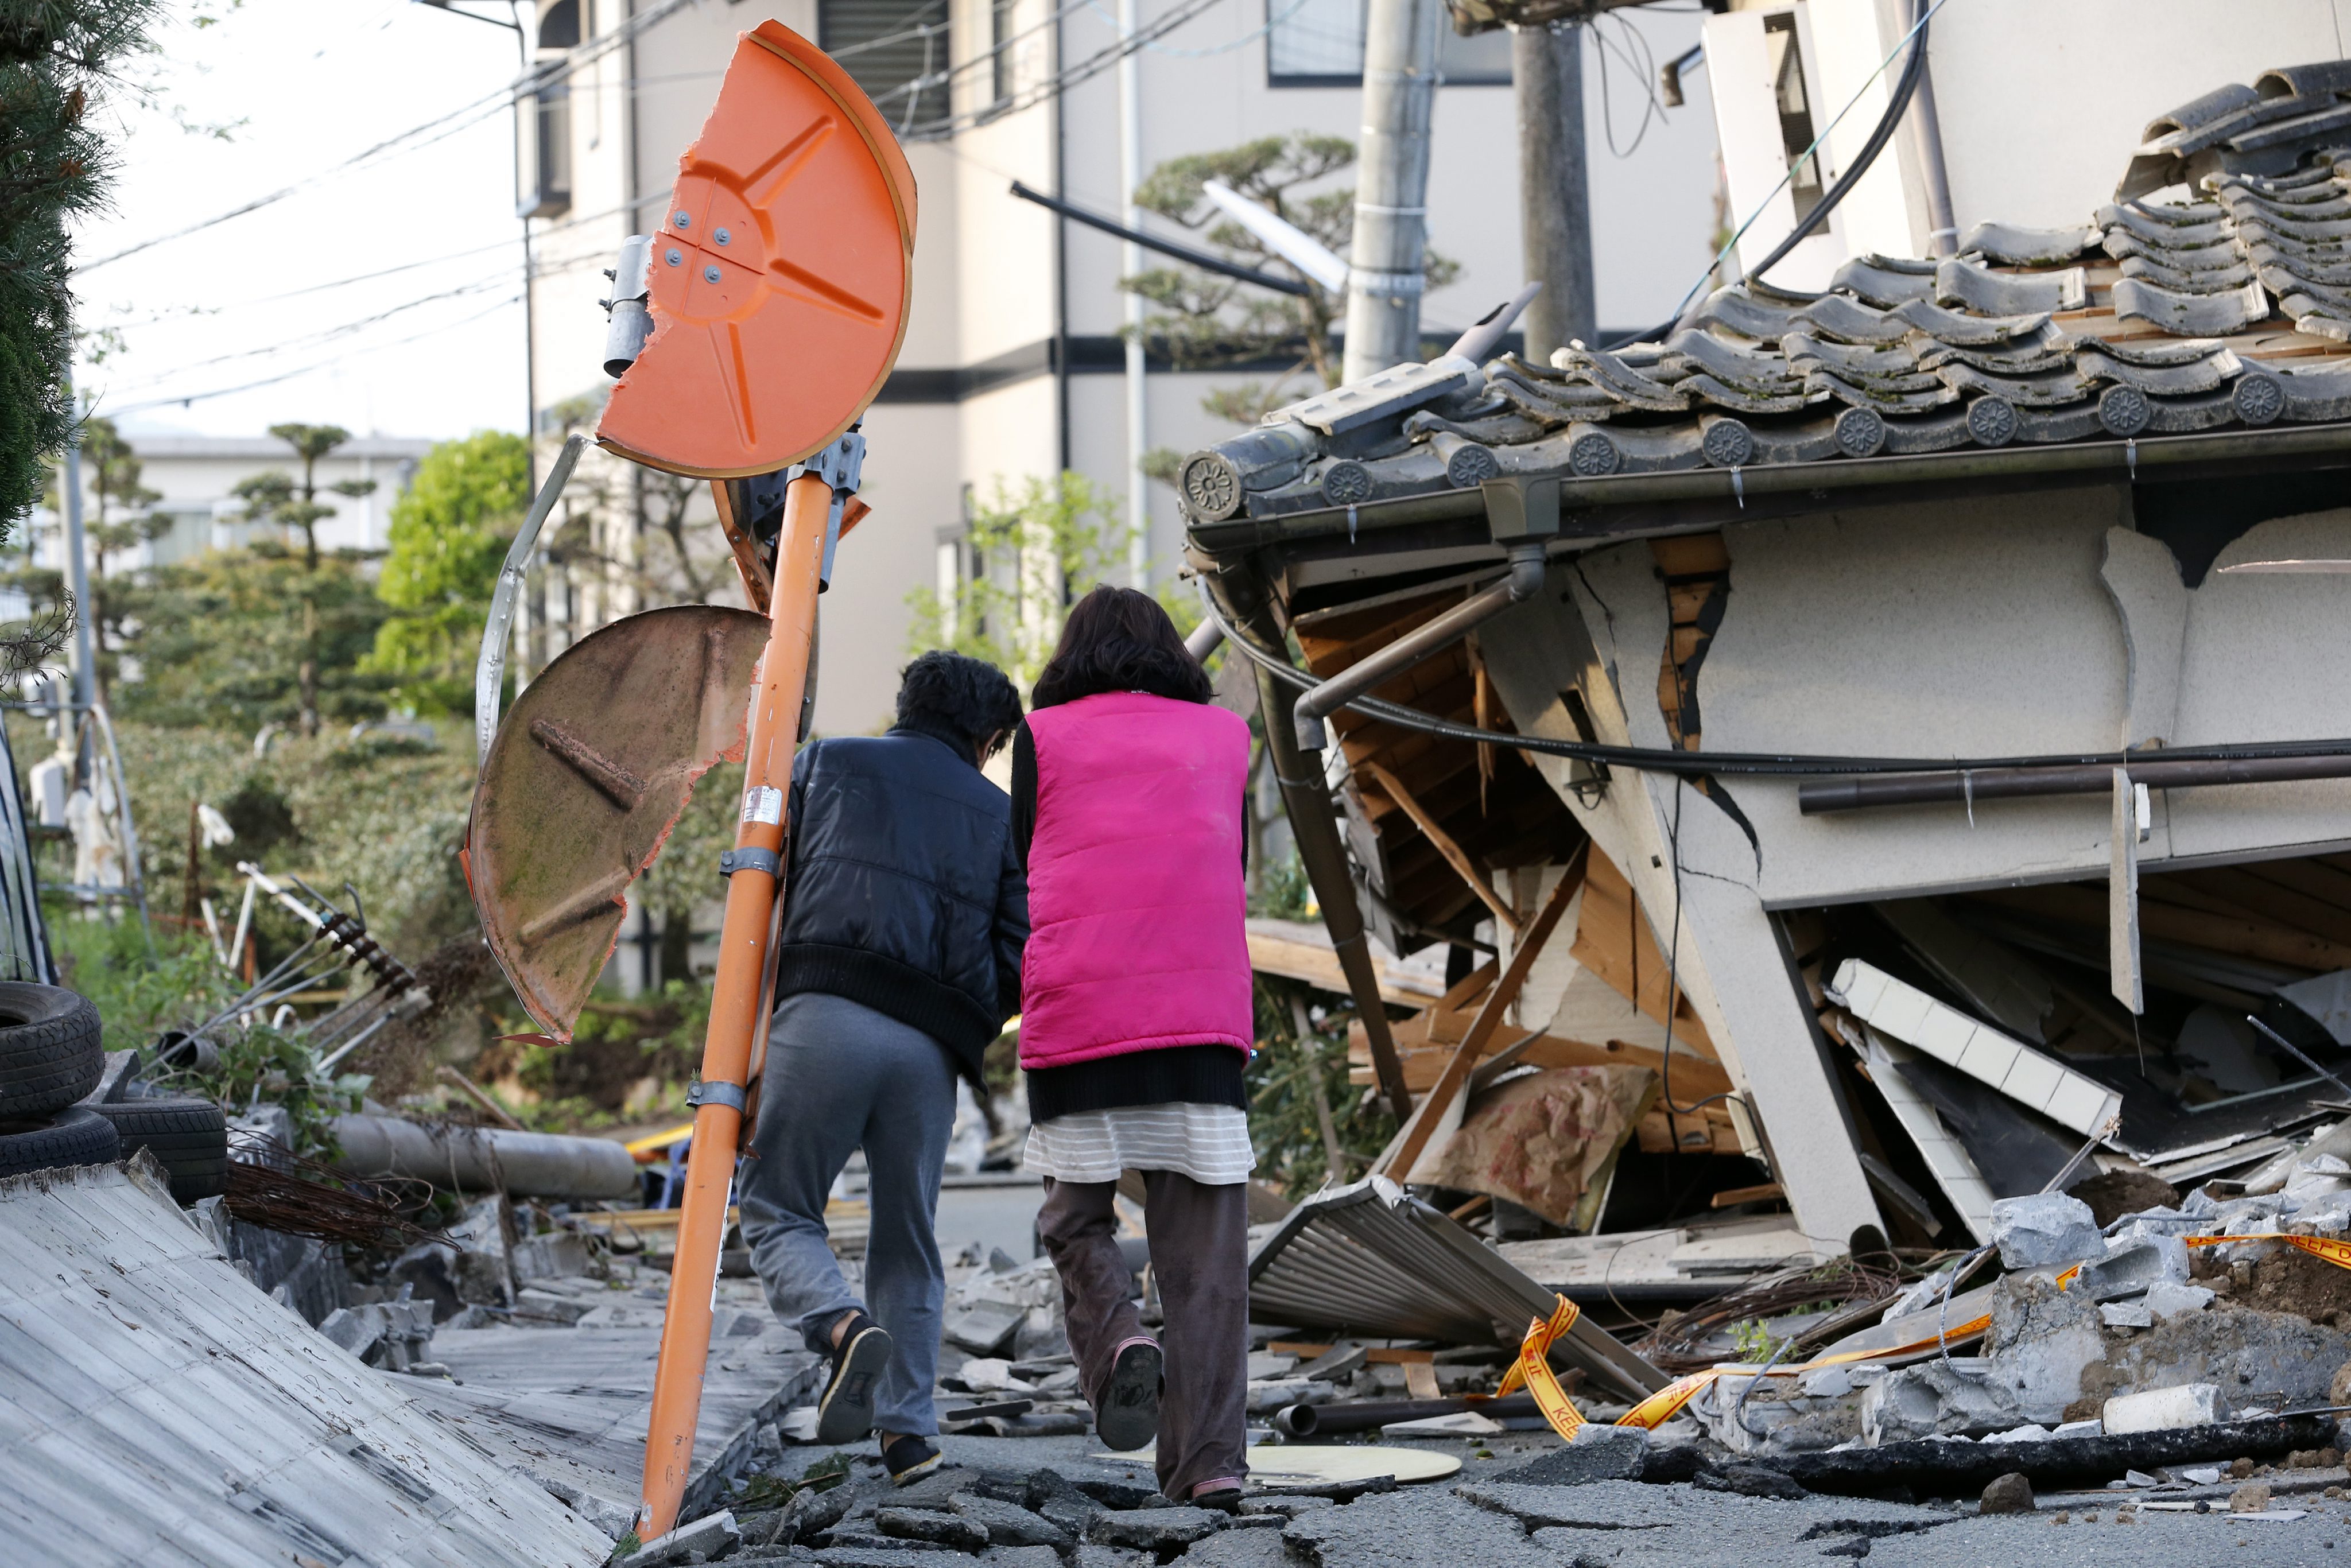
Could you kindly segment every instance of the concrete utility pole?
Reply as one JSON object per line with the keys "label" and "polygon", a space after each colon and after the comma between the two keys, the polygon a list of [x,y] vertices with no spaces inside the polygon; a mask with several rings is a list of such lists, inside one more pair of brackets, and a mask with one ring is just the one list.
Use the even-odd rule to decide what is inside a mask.
{"label": "concrete utility pole", "polygon": [[[1128,502],[1127,570],[1131,587],[1147,591],[1149,562],[1149,482],[1141,466],[1147,446],[1146,365],[1143,334],[1145,303],[1141,296],[1130,292],[1125,295],[1126,336],[1124,361]],[[1121,150],[1122,221],[1131,232],[1141,228],[1136,192],[1142,181],[1139,51],[1130,48],[1117,63],[1121,110]],[[1144,270],[1143,246],[1129,240],[1122,247],[1122,268],[1130,278]],[[1123,42],[1133,38],[1137,26],[1135,0],[1119,0],[1118,24]]]}
{"label": "concrete utility pole", "polygon": [[1522,244],[1526,279],[1544,286],[1521,317],[1526,358],[1537,364],[1548,364],[1552,351],[1573,340],[1593,343],[1596,331],[1582,67],[1583,25],[1569,23],[1512,29],[1512,57],[1519,136]]}
{"label": "concrete utility pole", "polygon": [[[82,438],[78,410],[75,427],[64,450],[63,474],[60,487],[65,536],[64,549],[67,585],[75,601],[71,691],[74,702],[87,706],[94,701],[97,688],[91,619],[95,610],[89,596],[87,567],[80,454]],[[72,369],[69,361],[63,379],[69,406],[73,402]]]}
{"label": "concrete utility pole", "polygon": [[1437,77],[1437,30],[1446,13],[1441,0],[1370,0],[1366,13],[1363,102],[1343,375],[1349,382],[1419,357],[1419,321],[1431,118]]}

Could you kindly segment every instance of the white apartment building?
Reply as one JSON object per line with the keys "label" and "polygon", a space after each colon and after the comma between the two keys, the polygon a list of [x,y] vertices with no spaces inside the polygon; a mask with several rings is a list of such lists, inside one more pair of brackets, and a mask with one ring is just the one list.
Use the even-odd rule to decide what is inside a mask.
{"label": "white apartment building", "polygon": [[[884,724],[910,639],[909,593],[966,567],[956,543],[969,496],[1071,468],[1123,503],[1133,463],[1126,425],[1122,241],[1011,196],[1013,181],[1113,217],[1122,207],[1120,71],[1085,68],[1117,53],[1116,0],[538,0],[538,88],[518,101],[518,196],[534,231],[533,376],[542,459],[602,393],[603,269],[624,237],[657,216],[741,33],[771,16],[839,53],[844,65],[896,121],[955,120],[953,135],[907,143],[921,197],[913,317],[899,365],[866,419],[865,496],[875,513],[845,545],[824,609],[825,650],[815,724],[824,733],[868,732]],[[1585,68],[1598,312],[1603,326],[1639,327],[1668,310],[1707,267],[1718,222],[1715,134],[1705,93],[1667,112],[1652,103],[1656,65],[1696,44],[1701,16],[1689,9],[1632,11],[1587,33]],[[1300,131],[1355,140],[1361,99],[1364,0],[1211,0],[1134,57],[1141,167]],[[1507,34],[1447,39],[1435,115],[1428,219],[1431,247],[1461,264],[1457,280],[1425,299],[1423,334],[1442,343],[1521,284],[1515,114]],[[577,568],[544,573],[520,653],[535,665],[579,634],[647,601],[629,572]],[[1196,448],[1232,431],[1200,407],[1208,390],[1267,377],[1261,369],[1179,373],[1155,361],[1145,372],[1145,450]],[[609,561],[650,558],[643,483],[611,461],[579,500]],[[1182,532],[1172,489],[1149,486],[1148,557],[1155,581],[1177,567]],[[1143,0],[1135,25],[1147,30],[1176,5]],[[1150,232],[1198,243],[1200,236],[1146,214]]]}
{"label": "white apartment building", "polygon": [[[2351,56],[2351,5],[2343,0],[1965,0],[1931,16],[1926,84],[1900,130],[1851,193],[1768,277],[1782,287],[1819,290],[1842,261],[1866,253],[1921,256],[1935,254],[1934,190],[1948,190],[1949,225],[1940,251],[1984,220],[2045,228],[2084,224],[2115,194],[2118,150],[2137,145],[2148,121],[2228,83],[2251,82],[2267,68]],[[1719,132],[1729,209],[1741,216],[1764,209],[1738,246],[1740,262],[1751,267],[1788,235],[1809,204],[1849,167],[1885,110],[1903,60],[1873,78],[1913,26],[1916,0],[1728,0],[1702,24],[1705,82]],[[1775,192],[1806,146],[1826,131],[1821,157]]]}
{"label": "white apartment building", "polygon": [[[168,518],[171,527],[153,539],[88,563],[107,575],[185,560],[209,549],[236,548],[249,542],[257,526],[243,520],[244,504],[234,496],[235,487],[247,478],[276,468],[300,479],[300,461],[285,443],[268,435],[237,436],[130,433],[123,436],[142,465],[138,483],[162,497],[141,510]],[[432,441],[367,434],[354,437],[315,465],[319,504],[332,507],[332,516],[317,525],[320,549],[381,551],[389,545],[390,512]],[[64,568],[63,529],[51,513],[39,508],[29,521],[34,559],[44,567]],[[95,465],[81,464],[84,518],[94,523],[100,517]],[[329,486],[353,481],[373,483],[374,490],[360,497],[339,495]],[[117,507],[110,521],[125,521]]]}

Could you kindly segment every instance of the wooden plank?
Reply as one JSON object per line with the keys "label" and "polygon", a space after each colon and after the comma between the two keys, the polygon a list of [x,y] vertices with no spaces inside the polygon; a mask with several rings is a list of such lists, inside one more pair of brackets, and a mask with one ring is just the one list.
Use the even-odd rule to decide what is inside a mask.
{"label": "wooden plank", "polygon": [[[2151,897],[2158,883],[2180,882],[2224,900],[2250,915],[2280,920],[2331,940],[2351,944],[2351,911],[2280,883],[2263,879],[2261,867],[2228,867],[2173,873],[2142,881],[2142,893]],[[2319,866],[2311,868],[2324,875],[2334,875]]]}
{"label": "wooden plank", "polygon": [[1384,1172],[1410,1173],[1452,1101],[1465,1089],[1468,1073],[1489,1043],[1580,885],[1592,851],[1588,840],[1567,866],[1541,911],[1522,934],[1503,973],[1486,998],[1476,1020],[1447,1062],[1429,1093],[1422,1098],[1381,1165]]}
{"label": "wooden plank", "polygon": [[1384,795],[1400,807],[1490,912],[1499,925],[1516,936],[1521,927],[1516,914],[1481,875],[1468,856],[1394,775],[1379,763],[1367,760],[1358,766]]}
{"label": "wooden plank", "polygon": [[[1626,877],[1596,848],[1592,852],[1575,938],[1570,956],[1652,1019],[1666,1024],[1668,981],[1667,956],[1660,951]],[[1671,1025],[1677,1040],[1686,1038],[1710,1057],[1719,1055],[1685,994],[1677,995]]]}
{"label": "wooden plank", "polygon": [[1725,1189],[1712,1196],[1708,1207],[1718,1209],[1747,1203],[1778,1199],[1785,1197],[1782,1186],[1775,1182],[1738,1188]]}
{"label": "wooden plank", "polygon": [[[2268,921],[2235,918],[2164,904],[2141,904],[2138,920],[2143,936],[2321,973],[2351,967],[2351,944],[2337,943]],[[1984,890],[1963,896],[2069,924],[2101,928],[2107,925],[2107,899],[2103,890],[2070,884],[2029,888]]]}
{"label": "wooden plank", "polygon": [[2112,771],[2112,810],[2108,911],[2110,991],[2134,1015],[2145,1014],[2139,938],[2138,828],[2135,789],[2126,769],[2117,767]]}
{"label": "wooden plank", "polygon": [[[1296,936],[1271,927],[1272,922],[1252,921],[1247,937],[1251,966],[1255,971],[1301,981],[1342,996],[1352,996],[1337,955],[1325,936],[1321,943],[1314,942],[1304,926]],[[1425,1009],[1438,999],[1426,981],[1385,962],[1374,952],[1372,963],[1382,999],[1394,1005]]]}
{"label": "wooden plank", "polygon": [[747,526],[737,522],[729,489],[730,480],[712,480],[711,488],[721,530],[729,547],[750,607],[759,614],[768,614],[771,577]]}

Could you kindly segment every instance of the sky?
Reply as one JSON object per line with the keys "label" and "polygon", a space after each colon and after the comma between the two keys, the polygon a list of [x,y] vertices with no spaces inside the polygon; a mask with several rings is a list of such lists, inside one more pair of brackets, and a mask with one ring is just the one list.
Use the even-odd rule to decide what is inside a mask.
{"label": "sky", "polygon": [[[246,435],[287,421],[338,423],[356,433],[438,438],[525,423],[521,223],[514,214],[513,126],[504,95],[520,63],[514,32],[403,0],[171,0],[156,51],[101,110],[121,158],[110,212],[83,225],[74,235],[78,326],[86,335],[78,386],[127,431]],[[343,166],[379,142],[451,115],[445,124],[352,167]],[[295,193],[181,237],[166,237],[292,186]],[[471,10],[503,17],[506,5],[472,0]]]}

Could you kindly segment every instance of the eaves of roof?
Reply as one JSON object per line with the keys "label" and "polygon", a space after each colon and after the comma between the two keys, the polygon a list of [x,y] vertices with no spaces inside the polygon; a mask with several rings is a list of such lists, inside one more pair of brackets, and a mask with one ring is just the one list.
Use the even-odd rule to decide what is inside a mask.
{"label": "eaves of roof", "polygon": [[[1827,507],[1867,507],[2075,486],[2261,475],[2351,466],[2351,421],[2041,446],[1976,449],[1727,470],[1711,468],[1588,477],[1567,476],[1531,481],[1558,486],[1558,542],[1585,544],[1716,528],[1725,523],[1819,511]],[[1376,552],[1434,526],[1484,521],[1493,492],[1531,481],[1500,477],[1473,488],[1213,523],[1194,522],[1187,536],[1196,552],[1224,559],[1260,549],[1353,541]]]}

